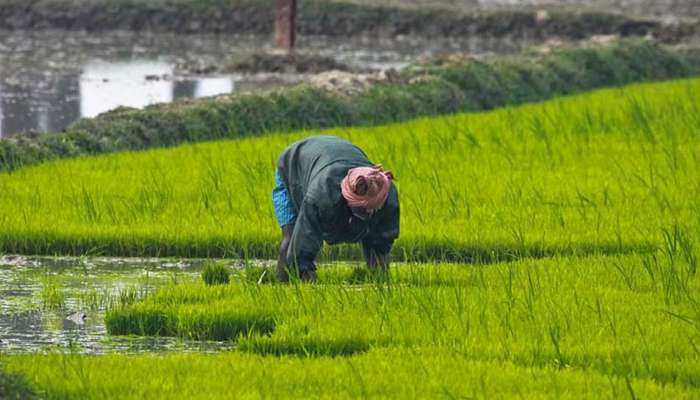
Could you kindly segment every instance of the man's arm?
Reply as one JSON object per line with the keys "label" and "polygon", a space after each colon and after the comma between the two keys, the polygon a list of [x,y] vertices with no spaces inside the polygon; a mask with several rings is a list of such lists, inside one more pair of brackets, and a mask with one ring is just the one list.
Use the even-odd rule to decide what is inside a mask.
{"label": "man's arm", "polygon": [[380,210],[378,214],[372,222],[372,229],[369,235],[362,240],[363,255],[367,264],[370,269],[379,269],[388,271],[390,261],[389,256],[391,249],[396,238],[398,238],[400,229],[400,209],[398,199],[398,193],[395,189],[391,192],[384,209]]}

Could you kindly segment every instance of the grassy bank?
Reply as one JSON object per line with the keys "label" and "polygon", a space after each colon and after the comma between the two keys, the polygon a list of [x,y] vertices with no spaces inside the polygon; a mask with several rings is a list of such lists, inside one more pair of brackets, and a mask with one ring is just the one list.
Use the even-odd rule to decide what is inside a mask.
{"label": "grassy bank", "polygon": [[[669,234],[682,242],[700,223],[699,193],[700,155],[697,127],[700,122],[700,80],[689,80],[608,90],[536,104],[482,113],[430,118],[372,128],[337,129],[324,132],[348,138],[366,150],[371,159],[395,172],[402,205],[402,232],[394,252],[395,258],[407,260],[455,260],[480,262],[556,254],[619,253],[647,249],[661,245]],[[237,140],[185,145],[174,148],[57,161],[0,175],[0,250],[9,253],[36,254],[83,254],[179,256],[275,257],[279,233],[269,199],[277,155],[288,143],[317,132],[306,131]],[[359,253],[355,247],[331,247],[323,254],[356,259]]]}
{"label": "grassy bank", "polygon": [[691,53],[678,53],[647,42],[625,41],[607,46],[588,46],[555,49],[548,53],[529,52],[517,57],[502,58],[488,62],[465,60],[440,63],[434,62],[406,69],[395,82],[376,84],[364,92],[348,96],[305,86],[268,93],[230,96],[148,107],[143,110],[119,110],[91,119],[82,120],[69,127],[65,133],[34,136],[24,135],[0,140],[0,170],[10,170],[52,159],[110,152],[172,146],[180,143],[246,137],[272,132],[354,125],[364,126],[406,120],[422,116],[448,114],[463,111],[476,111],[540,100],[607,86],[615,86],[636,82],[684,77],[698,73],[697,56]]}
{"label": "grassy bank", "polygon": [[[487,266],[445,265],[412,265],[395,267],[390,285],[364,281],[349,267],[321,268],[319,286],[261,286],[235,278],[229,286],[207,287],[202,284],[181,284],[164,288],[142,302],[113,310],[107,318],[108,330],[117,333],[177,334],[183,337],[237,339],[238,349],[227,354],[115,355],[92,357],[63,354],[5,356],[5,369],[25,376],[43,398],[112,398],[327,397],[458,397],[491,398],[523,396],[529,398],[696,398],[700,390],[700,357],[698,350],[697,260],[700,249],[695,245],[687,249],[668,247],[653,254],[531,260]],[[271,316],[275,324],[271,332],[230,330],[230,336],[220,336],[228,326],[240,326],[241,320],[254,327]],[[177,320],[145,318],[147,309],[152,314],[177,315]],[[162,331],[143,332],[143,327],[161,327]]]}

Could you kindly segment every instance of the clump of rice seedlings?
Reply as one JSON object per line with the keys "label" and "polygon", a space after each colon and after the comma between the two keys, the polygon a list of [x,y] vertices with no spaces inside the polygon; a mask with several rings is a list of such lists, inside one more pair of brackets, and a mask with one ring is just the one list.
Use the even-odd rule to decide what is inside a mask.
{"label": "clump of rice seedlings", "polygon": [[213,285],[228,284],[230,280],[230,273],[226,266],[216,262],[207,262],[204,266],[201,274],[202,278],[205,284],[209,285]]}
{"label": "clump of rice seedlings", "polygon": [[281,338],[273,336],[257,336],[251,336],[240,339],[237,344],[239,350],[264,355],[273,355],[277,356],[288,355],[293,355],[309,357],[328,356],[349,356],[358,353],[370,350],[370,342],[359,338],[345,337],[319,338],[307,336],[300,338]]}
{"label": "clump of rice seedlings", "polygon": [[111,296],[108,290],[104,289],[100,292],[95,288],[91,288],[80,291],[77,295],[78,304],[81,309],[87,309],[93,311],[105,308],[110,302]]}
{"label": "clump of rice seedlings", "polygon": [[350,274],[347,279],[347,282],[352,284],[371,283],[386,283],[390,282],[391,278],[389,271],[380,269],[371,269],[363,266],[353,268]]}
{"label": "clump of rice seedlings", "polygon": [[265,301],[254,302],[255,294],[244,287],[236,287],[232,285],[199,285],[179,285],[164,287],[153,295],[130,305],[114,307],[106,312],[105,323],[108,333],[115,335],[169,336],[200,340],[234,340],[240,336],[252,333],[270,333],[276,328],[276,311]]}
{"label": "clump of rice seedlings", "polygon": [[245,265],[245,267],[239,270],[234,273],[234,279],[239,280],[240,282],[252,284],[268,284],[277,282],[275,267],[269,267],[253,265]]}
{"label": "clump of rice seedlings", "polygon": [[40,295],[43,308],[48,309],[57,309],[55,310],[63,309],[65,305],[65,298],[64,289],[58,277],[47,273],[41,279],[41,286]]}
{"label": "clump of rice seedlings", "polygon": [[264,334],[270,334],[275,328],[276,324],[274,316],[264,311],[258,310],[254,307],[246,307],[234,308],[225,303],[220,305],[182,307],[177,313],[177,322],[176,331],[177,335],[188,339],[199,340],[215,340],[219,341],[234,340],[253,333]]}
{"label": "clump of rice seedlings", "polygon": [[14,373],[7,373],[2,370],[2,366],[0,363],[0,398],[10,400],[29,400],[37,398],[29,383],[27,381],[22,375]]}
{"label": "clump of rice seedlings", "polygon": [[172,311],[161,307],[156,307],[149,305],[137,305],[129,308],[122,307],[110,310],[105,314],[105,325],[109,333],[113,335],[127,335],[156,336],[176,336],[176,323]]}

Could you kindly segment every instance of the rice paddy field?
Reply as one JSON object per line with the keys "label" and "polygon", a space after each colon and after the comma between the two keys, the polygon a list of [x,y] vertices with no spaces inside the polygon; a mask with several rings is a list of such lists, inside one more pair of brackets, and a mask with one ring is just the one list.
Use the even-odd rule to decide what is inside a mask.
{"label": "rice paddy field", "polygon": [[[185,145],[174,148],[56,161],[0,175],[0,249],[5,253],[90,256],[212,257],[242,260],[236,267],[220,261],[231,274],[227,284],[207,285],[194,273],[178,279],[161,279],[156,290],[97,305],[106,338],[168,338],[176,341],[226,344],[212,351],[105,351],[97,355],[76,347],[54,346],[31,352],[1,351],[0,395],[56,399],[165,398],[700,398],[700,282],[697,275],[700,240],[700,79],[630,86],[483,113],[451,115],[371,128],[346,128]],[[325,249],[318,283],[281,285],[260,276],[268,264],[257,260],[274,258],[279,235],[269,200],[277,154],[290,142],[317,133],[346,137],[367,151],[370,158],[394,172],[401,199],[401,236],[394,249],[394,263],[388,278],[373,276],[361,268],[358,249],[348,246]],[[44,284],[43,296],[52,304],[51,284]]]}

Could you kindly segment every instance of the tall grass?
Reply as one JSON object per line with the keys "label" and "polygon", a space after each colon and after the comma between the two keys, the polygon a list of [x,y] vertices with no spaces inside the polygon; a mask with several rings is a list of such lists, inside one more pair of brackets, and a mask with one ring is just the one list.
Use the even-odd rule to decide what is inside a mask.
{"label": "tall grass", "polygon": [[[166,287],[141,303],[112,310],[106,318],[108,331],[119,334],[158,334],[221,340],[238,340],[243,349],[266,354],[339,354],[385,346],[459,346],[474,357],[517,360],[530,365],[554,365],[606,369],[621,362],[628,373],[700,386],[699,375],[690,374],[668,378],[664,361],[673,356],[688,366],[700,367],[700,361],[692,346],[698,333],[698,280],[693,277],[685,280],[679,270],[688,268],[688,261],[676,261],[682,250],[669,254],[660,250],[649,274],[641,274],[647,255],[582,257],[529,260],[476,268],[448,264],[399,266],[392,271],[391,283],[370,283],[366,285],[337,285],[353,278],[353,268],[338,266],[321,270],[319,286],[259,286],[254,283],[212,287],[197,284]],[[226,324],[241,325],[241,320],[264,329],[232,330],[225,337],[215,328]],[[144,322],[155,314],[162,315],[150,333],[142,330]],[[676,279],[685,282],[668,288],[666,281]],[[213,336],[207,336],[204,327],[214,329]],[[700,248],[693,247],[693,255],[700,255]],[[261,318],[267,318],[273,325],[261,323]],[[255,332],[272,333],[268,336],[257,336]],[[631,285],[627,271],[634,271]]]}
{"label": "tall grass", "polygon": [[[486,262],[556,254],[621,253],[660,247],[665,242],[663,230],[675,226],[690,230],[700,219],[698,176],[700,168],[698,132],[700,80],[688,80],[669,83],[634,86],[484,113],[425,119],[373,128],[351,128],[323,131],[350,139],[366,150],[370,157],[395,172],[402,205],[401,235],[393,256],[406,261],[439,260]],[[315,131],[181,146],[177,148],[64,160],[0,175],[0,251],[14,253],[179,256],[274,258],[279,234],[270,203],[276,156],[290,142],[319,132]],[[352,246],[326,248],[325,256],[359,258],[359,252]]]}

